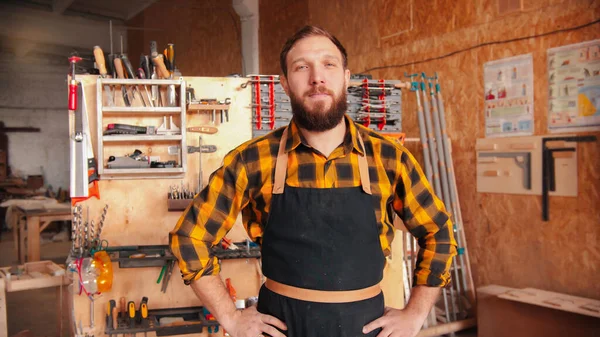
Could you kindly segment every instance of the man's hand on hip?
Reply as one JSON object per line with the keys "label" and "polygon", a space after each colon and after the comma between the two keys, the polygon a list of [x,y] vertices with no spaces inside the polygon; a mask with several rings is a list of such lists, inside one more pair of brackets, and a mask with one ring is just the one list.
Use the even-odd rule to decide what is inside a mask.
{"label": "man's hand on hip", "polygon": [[363,333],[366,334],[378,328],[382,328],[382,330],[376,337],[413,337],[417,335],[423,323],[423,318],[418,314],[409,311],[391,308],[392,307],[386,307],[383,316],[365,325],[363,329]]}
{"label": "man's hand on hip", "polygon": [[231,327],[227,329],[229,334],[234,337],[258,337],[264,334],[274,337],[285,337],[285,335],[278,331],[275,327],[276,327],[282,330],[287,330],[287,326],[282,321],[272,316],[259,313],[256,308],[257,307],[252,306],[241,311],[237,311],[235,315],[231,320]]}

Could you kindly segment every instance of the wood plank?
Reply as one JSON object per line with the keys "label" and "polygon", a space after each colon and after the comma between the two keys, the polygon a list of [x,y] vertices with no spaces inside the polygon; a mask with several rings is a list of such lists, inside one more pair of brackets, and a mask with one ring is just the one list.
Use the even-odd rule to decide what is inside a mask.
{"label": "wood plank", "polygon": [[573,296],[566,294],[555,292],[546,291],[534,288],[525,288],[508,291],[497,296],[501,298],[545,307],[560,310],[567,311],[584,315],[600,318],[600,311],[594,308],[600,307],[600,301],[588,298]]}

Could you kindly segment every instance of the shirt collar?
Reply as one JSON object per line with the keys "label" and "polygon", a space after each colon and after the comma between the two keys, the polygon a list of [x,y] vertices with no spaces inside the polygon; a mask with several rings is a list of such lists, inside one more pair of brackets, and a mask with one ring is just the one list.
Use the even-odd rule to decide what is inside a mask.
{"label": "shirt collar", "polygon": [[[347,126],[346,131],[342,145],[345,153],[349,153],[349,151],[353,149],[363,156],[364,152],[359,143],[358,136],[358,129],[353,120],[345,113],[344,118]],[[293,117],[292,120],[288,126],[288,132],[285,152],[287,153],[297,148],[301,144],[310,147],[302,134]]]}

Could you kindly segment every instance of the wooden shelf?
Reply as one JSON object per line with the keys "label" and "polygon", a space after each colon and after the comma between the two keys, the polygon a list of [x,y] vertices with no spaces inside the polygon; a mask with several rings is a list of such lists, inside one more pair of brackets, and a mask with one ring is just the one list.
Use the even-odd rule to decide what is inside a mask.
{"label": "wooden shelf", "polygon": [[98,77],[97,81],[98,85],[105,85],[103,84],[116,85],[122,84],[127,85],[174,85],[178,86],[183,85],[183,80],[179,79],[132,79],[104,78]]}
{"label": "wooden shelf", "polygon": [[151,113],[164,114],[177,114],[181,113],[182,109],[181,107],[110,107],[102,107],[103,114],[116,113],[125,113],[146,114]]}
{"label": "wooden shelf", "polygon": [[104,168],[103,174],[108,175],[115,174],[113,175],[130,174],[164,174],[183,173],[185,172],[183,168],[180,167],[176,168],[150,168],[134,169],[136,168],[130,169],[116,169]]}
{"label": "wooden shelf", "polygon": [[178,141],[182,140],[182,135],[108,135],[102,137],[104,142],[121,142],[142,141]]}

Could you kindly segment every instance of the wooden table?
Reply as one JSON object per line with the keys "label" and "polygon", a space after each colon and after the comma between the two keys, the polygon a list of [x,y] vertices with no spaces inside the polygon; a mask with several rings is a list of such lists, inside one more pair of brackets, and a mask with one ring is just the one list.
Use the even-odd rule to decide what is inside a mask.
{"label": "wooden table", "polygon": [[[22,291],[45,288],[56,287],[57,297],[56,310],[58,321],[57,332],[56,336],[62,337],[63,333],[63,329],[71,329],[62,326],[63,317],[69,315],[68,304],[70,300],[68,291],[63,287],[70,285],[71,281],[65,274],[65,269],[51,261],[40,261],[25,264],[16,268],[6,267],[0,267],[0,337],[8,337],[8,327],[6,297],[6,293],[11,292]],[[11,272],[12,269],[18,269],[20,273],[13,275]],[[35,315],[31,315],[30,319],[36,319]]]}
{"label": "wooden table", "polygon": [[[52,221],[68,221],[72,219],[70,203],[57,205],[56,207],[40,209],[25,209],[21,207],[15,207],[16,216],[18,220],[16,222],[13,231],[16,244],[18,241],[17,250],[20,263],[36,261],[40,261],[40,234]],[[27,244],[25,244],[25,237],[27,237]]]}

